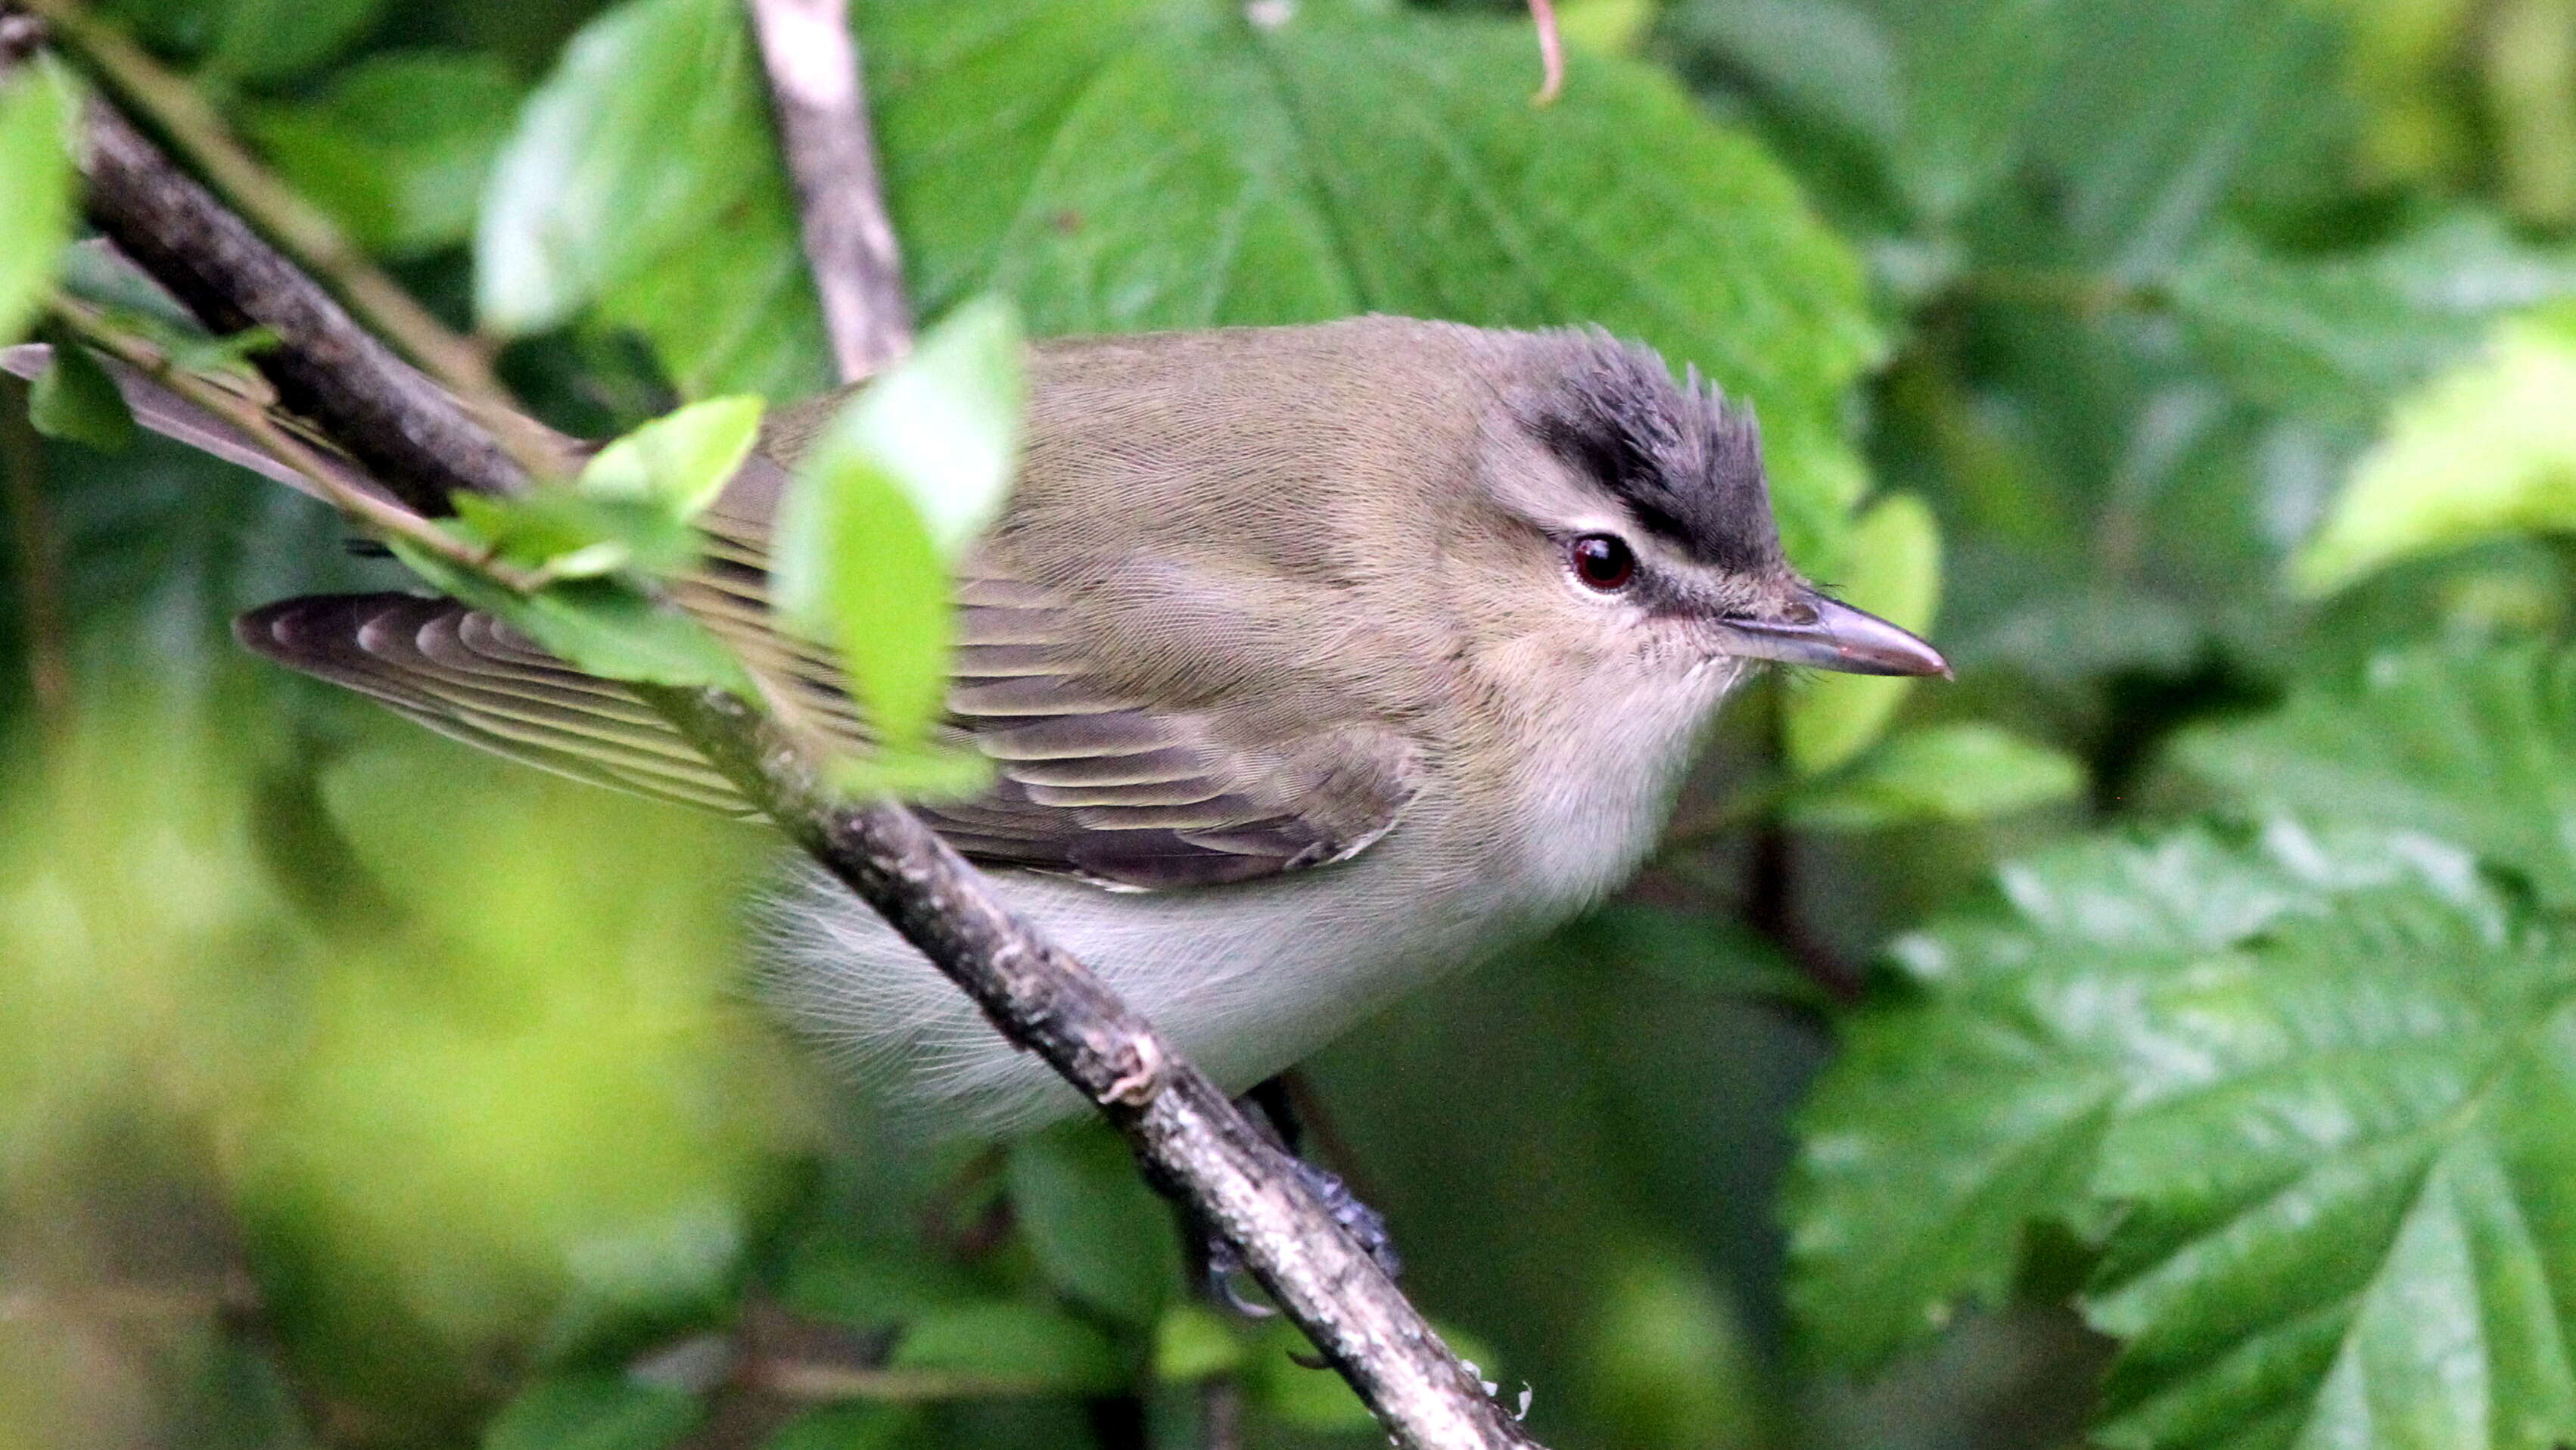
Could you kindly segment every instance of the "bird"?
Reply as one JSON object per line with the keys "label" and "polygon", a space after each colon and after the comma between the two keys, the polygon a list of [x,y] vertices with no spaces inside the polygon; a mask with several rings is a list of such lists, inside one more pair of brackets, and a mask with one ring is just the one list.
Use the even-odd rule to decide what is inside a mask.
{"label": "bird", "polygon": [[[989,759],[993,784],[979,796],[916,807],[1021,915],[1084,962],[1217,1080],[1238,1091],[1284,1070],[1395,997],[1568,920],[1624,883],[1656,843],[1705,727],[1726,697],[1765,662],[1890,676],[1948,673],[1930,643],[1814,588],[1783,554],[1753,414],[1692,372],[1597,328],[1514,330],[1374,315],[1326,323],[1044,340],[1029,345],[1024,457],[1009,501],[959,565],[943,740]],[[436,730],[562,774],[722,811],[749,808],[663,721],[616,685],[583,675],[491,616],[445,598],[382,593],[289,598],[243,615],[236,636],[260,656],[372,696]],[[1079,1095],[994,1032],[975,1006],[862,902],[815,868],[790,868],[756,913],[759,991],[875,1099],[944,1131],[1015,1134],[1081,1110]],[[706,561],[673,595],[862,750],[867,728],[826,653],[768,628],[763,584],[771,520],[800,460],[844,401],[838,392],[773,411],[750,458],[702,518]]]}

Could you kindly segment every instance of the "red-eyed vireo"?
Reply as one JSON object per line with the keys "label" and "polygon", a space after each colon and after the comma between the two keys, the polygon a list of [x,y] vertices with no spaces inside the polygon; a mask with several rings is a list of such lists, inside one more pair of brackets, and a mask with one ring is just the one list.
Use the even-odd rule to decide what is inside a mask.
{"label": "red-eyed vireo", "polygon": [[[1087,962],[1218,1078],[1239,1089],[1290,1064],[1390,995],[1568,917],[1629,876],[1657,836],[1704,721],[1755,660],[1888,675],[1941,672],[1943,659],[1920,639],[1808,587],[1782,557],[1752,420],[1645,350],[1592,331],[1503,332],[1386,317],[1321,325],[1047,342],[1033,348],[1023,477],[960,582],[950,725],[999,771],[987,796],[922,811],[1021,911]],[[740,809],[728,788],[646,709],[457,603],[388,594],[287,600],[244,617],[239,636],[271,659],[377,696],[432,727],[540,766],[669,797]],[[766,977],[787,1012],[897,1098],[961,1128],[1018,1127],[1077,1105],[1038,1060],[1010,1049],[968,1002],[855,898],[817,875],[780,892],[767,916]],[[756,618],[768,522],[791,466],[840,401],[831,396],[782,412],[708,518],[712,558],[699,600]],[[821,663],[782,649],[771,658],[823,712],[859,726]]]}

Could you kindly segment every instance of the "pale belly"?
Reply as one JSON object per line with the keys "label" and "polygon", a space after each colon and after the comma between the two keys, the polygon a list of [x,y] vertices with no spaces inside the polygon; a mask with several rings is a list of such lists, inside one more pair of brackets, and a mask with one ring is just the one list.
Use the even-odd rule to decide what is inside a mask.
{"label": "pale belly", "polygon": [[[1395,996],[1570,915],[1582,901],[1534,902],[1519,871],[1462,869],[1456,852],[1392,838],[1353,862],[1256,883],[1169,893],[1119,893],[1056,877],[1004,871],[990,877],[1012,906],[1095,971],[1222,1085],[1237,1092],[1294,1063]],[[764,910],[763,994],[848,1074],[874,1105],[931,1134],[1015,1132],[1072,1114],[1083,1104],[1035,1055],[1012,1050],[961,992],[842,886],[807,867]]]}

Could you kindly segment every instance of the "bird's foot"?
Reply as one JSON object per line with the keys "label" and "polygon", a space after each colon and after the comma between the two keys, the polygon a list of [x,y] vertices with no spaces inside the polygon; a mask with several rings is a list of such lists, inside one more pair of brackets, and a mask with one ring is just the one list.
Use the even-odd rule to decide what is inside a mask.
{"label": "bird's foot", "polygon": [[[1355,1243],[1390,1279],[1401,1276],[1402,1264],[1385,1217],[1358,1197],[1341,1177],[1301,1156],[1297,1144],[1300,1127],[1281,1079],[1271,1079],[1237,1102],[1239,1107],[1257,1122],[1267,1122],[1289,1158],[1293,1171]],[[1235,1246],[1213,1232],[1203,1234],[1202,1254],[1206,1284],[1211,1295],[1247,1317],[1266,1317],[1276,1311],[1244,1297],[1238,1285],[1248,1270]]]}

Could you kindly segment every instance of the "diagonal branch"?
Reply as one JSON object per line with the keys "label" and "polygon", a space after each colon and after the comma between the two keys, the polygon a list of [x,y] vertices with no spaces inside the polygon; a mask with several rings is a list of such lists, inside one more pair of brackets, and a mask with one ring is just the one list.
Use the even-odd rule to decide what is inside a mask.
{"label": "diagonal branch", "polygon": [[[1318,1200],[1280,1151],[1242,1119],[1222,1092],[1082,966],[1009,912],[978,873],[908,811],[892,804],[853,809],[832,799],[792,741],[747,703],[719,692],[637,689],[800,846],[844,881],[975,999],[1009,1040],[1040,1054],[1127,1135],[1152,1179],[1239,1247],[1249,1268],[1406,1446],[1491,1450],[1532,1444]],[[90,107],[85,164],[91,220],[216,330],[268,327],[280,341],[255,359],[290,408],[311,419],[413,509],[438,514],[454,491],[511,492],[525,483],[511,459],[456,401],[363,331],[325,291],[101,102]],[[21,21],[0,10],[0,72],[26,37]],[[898,341],[907,330],[883,315],[877,324]],[[846,194],[846,176],[813,195]]]}

